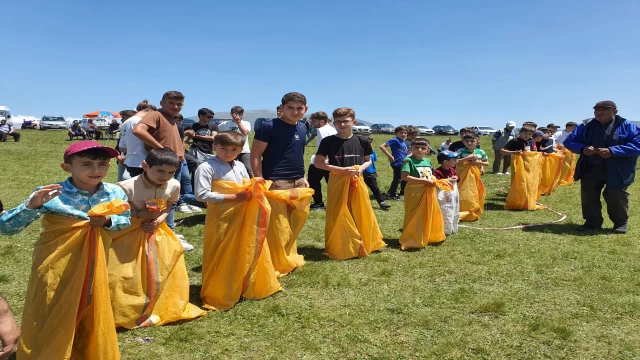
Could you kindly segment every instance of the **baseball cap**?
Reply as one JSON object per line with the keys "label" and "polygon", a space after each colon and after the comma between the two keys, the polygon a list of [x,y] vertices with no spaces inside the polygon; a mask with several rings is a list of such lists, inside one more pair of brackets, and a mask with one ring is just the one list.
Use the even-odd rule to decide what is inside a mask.
{"label": "baseball cap", "polygon": [[85,140],[87,141],[82,141],[72,144],[65,150],[64,157],[65,162],[68,158],[70,156],[86,150],[93,149],[99,149],[103,150],[112,158],[119,156],[119,152],[112,148],[92,140]]}
{"label": "baseball cap", "polygon": [[606,107],[610,108],[617,109],[617,108],[616,104],[612,101],[606,100],[608,101],[601,101],[595,104],[594,109],[597,107]]}
{"label": "baseball cap", "polygon": [[506,123],[506,126],[509,127],[515,127],[516,125],[517,124],[513,121],[510,121]]}
{"label": "baseball cap", "polygon": [[546,127],[549,128],[559,128],[559,126],[553,123],[548,124]]}
{"label": "baseball cap", "polygon": [[533,137],[542,136],[544,136],[544,133],[542,131],[538,130],[536,130],[533,135]]}
{"label": "baseball cap", "polygon": [[442,163],[443,161],[451,159],[456,157],[456,153],[451,151],[443,151],[437,155],[437,159],[438,163]]}

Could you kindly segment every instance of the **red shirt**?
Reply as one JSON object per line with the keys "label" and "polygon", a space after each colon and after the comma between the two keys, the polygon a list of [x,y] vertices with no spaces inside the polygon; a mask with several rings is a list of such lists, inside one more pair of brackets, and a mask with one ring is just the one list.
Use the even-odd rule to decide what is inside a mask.
{"label": "red shirt", "polygon": [[447,179],[457,175],[455,169],[456,168],[451,167],[448,169],[443,169],[442,167],[438,167],[433,173],[434,176],[438,179]]}

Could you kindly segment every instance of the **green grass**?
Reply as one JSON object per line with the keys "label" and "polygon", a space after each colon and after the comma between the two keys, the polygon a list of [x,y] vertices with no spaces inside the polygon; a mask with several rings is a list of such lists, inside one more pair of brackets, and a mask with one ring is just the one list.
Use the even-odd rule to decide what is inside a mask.
{"label": "green grass", "polygon": [[[582,224],[578,184],[560,188],[541,202],[567,215],[567,220],[559,224],[523,230],[481,231],[462,228],[442,244],[418,251],[404,252],[398,249],[399,230],[403,222],[403,203],[392,202],[393,208],[388,213],[375,209],[388,248],[367,258],[340,262],[329,260],[321,254],[324,246],[324,212],[312,211],[299,240],[299,249],[306,257],[307,265],[281,280],[284,291],[262,301],[243,301],[230,311],[211,313],[195,321],[156,328],[127,331],[119,333],[120,348],[124,359],[299,358],[378,358],[387,359],[410,358],[592,358],[627,359],[640,357],[640,253],[637,203],[640,193],[635,185],[630,188],[632,208],[629,234],[615,235],[605,232],[580,236],[575,233],[575,224]],[[15,206],[37,186],[63,180],[66,176],[59,166],[67,142],[62,132],[23,131],[21,143],[0,143],[4,163],[0,178],[0,197],[8,208]],[[17,315],[21,314],[29,272],[32,246],[40,230],[38,221],[17,236],[0,238],[0,291],[5,294]],[[548,211],[520,212],[502,210],[504,195],[497,190],[507,178],[489,174],[482,177],[488,189],[487,210],[475,226],[498,227],[555,220],[558,216]],[[198,294],[201,276],[203,216],[193,215],[179,230],[197,249],[186,254],[194,303],[199,303]],[[392,172],[382,155],[378,166],[380,189],[387,190]],[[116,169],[114,165],[107,181],[115,181]],[[308,146],[306,156],[308,161],[316,146]],[[444,138],[433,137],[433,146],[439,145]],[[376,145],[388,138],[376,135]],[[147,336],[152,338],[151,342],[140,341]],[[605,227],[613,225],[606,219]]]}

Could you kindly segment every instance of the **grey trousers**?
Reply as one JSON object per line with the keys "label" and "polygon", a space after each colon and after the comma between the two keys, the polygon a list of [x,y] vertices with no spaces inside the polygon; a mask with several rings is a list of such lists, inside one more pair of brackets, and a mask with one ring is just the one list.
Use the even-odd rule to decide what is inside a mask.
{"label": "grey trousers", "polygon": [[511,157],[511,155],[502,155],[499,150],[494,150],[495,154],[494,160],[493,163],[493,172],[494,174],[500,172],[500,166],[504,158],[503,173],[508,172],[510,167]]}
{"label": "grey trousers", "polygon": [[[602,207],[600,197],[602,193],[607,206],[607,211],[609,218],[613,223],[615,228],[627,224],[628,218],[628,200],[629,194],[626,187],[620,188],[612,188],[607,185],[607,165],[598,166],[589,164],[581,179],[581,191],[582,213],[585,220],[585,225],[591,227],[600,228],[603,222]],[[601,191],[604,187],[604,192]]]}

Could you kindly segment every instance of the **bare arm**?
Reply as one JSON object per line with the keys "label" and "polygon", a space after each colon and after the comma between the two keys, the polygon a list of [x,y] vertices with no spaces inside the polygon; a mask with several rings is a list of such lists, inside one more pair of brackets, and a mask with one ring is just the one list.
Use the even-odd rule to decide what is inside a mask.
{"label": "bare arm", "polygon": [[18,340],[20,336],[20,330],[12,314],[8,304],[2,295],[0,293],[0,344],[3,348],[0,348],[0,359],[4,360],[7,359],[17,350]]}
{"label": "bare arm", "polygon": [[387,150],[387,146],[388,147],[386,143],[384,143],[380,145],[379,148],[387,157],[392,163],[395,160],[391,153]]}
{"label": "bare arm", "polygon": [[262,168],[262,155],[266,149],[268,143],[258,140],[254,139],[251,149],[250,156],[250,160],[253,173],[255,177],[263,177]]}
{"label": "bare arm", "polygon": [[331,165],[325,162],[326,157],[324,155],[316,154],[314,165],[316,168],[339,173],[346,175],[354,175],[357,171],[351,167],[342,167]]}
{"label": "bare arm", "polygon": [[147,145],[153,148],[163,148],[163,146],[148,132],[149,128],[146,124],[139,122],[135,127],[132,132],[134,136],[135,136]]}
{"label": "bare arm", "polygon": [[250,131],[243,123],[241,119],[234,114],[232,114],[234,121],[238,126],[238,128],[242,134],[246,136]]}

